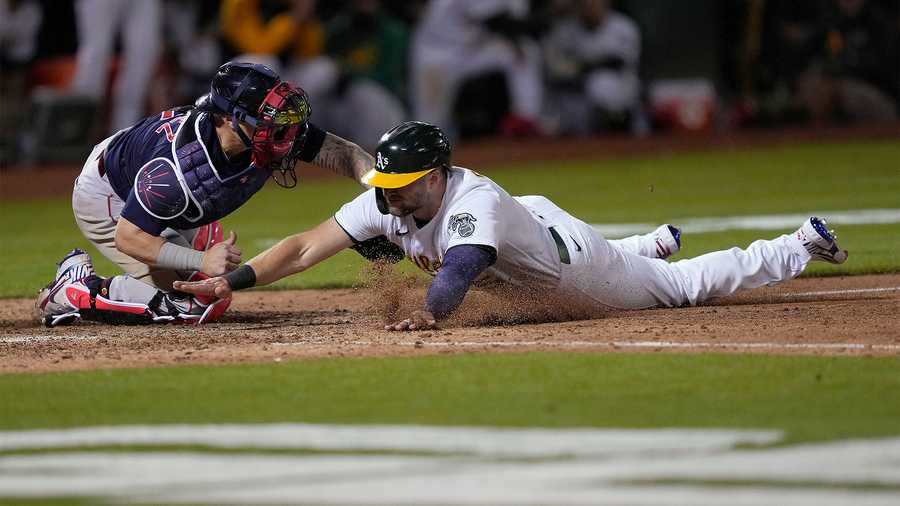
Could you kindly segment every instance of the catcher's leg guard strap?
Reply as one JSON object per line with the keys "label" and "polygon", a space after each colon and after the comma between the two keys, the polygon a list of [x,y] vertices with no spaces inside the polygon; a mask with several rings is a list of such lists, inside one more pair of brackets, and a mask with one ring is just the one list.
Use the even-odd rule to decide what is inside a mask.
{"label": "catcher's leg guard strap", "polygon": [[112,324],[132,324],[132,325],[171,321],[180,318],[179,308],[169,300],[165,293],[127,275],[93,281],[85,285],[76,284],[65,289],[74,291],[75,299],[70,295],[70,300],[76,301],[82,319]]}
{"label": "catcher's leg guard strap", "polygon": [[107,298],[113,278],[103,279],[98,278],[82,283],[75,283],[65,287],[66,294],[70,301],[74,303],[78,309],[78,315],[85,320],[114,324],[144,324],[152,322],[154,317],[145,304],[118,301]]}

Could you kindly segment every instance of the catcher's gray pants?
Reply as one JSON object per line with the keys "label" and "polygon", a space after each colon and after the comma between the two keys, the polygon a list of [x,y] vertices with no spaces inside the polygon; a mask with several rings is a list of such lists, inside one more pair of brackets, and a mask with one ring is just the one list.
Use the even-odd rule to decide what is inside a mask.
{"label": "catcher's gray pants", "polygon": [[572,216],[545,198],[538,208],[548,224],[557,229],[570,254],[570,264],[561,264],[560,291],[577,299],[591,301],[613,308],[632,309],[694,305],[712,298],[730,295],[739,290],[768,285],[794,278],[803,271],[811,258],[798,239],[791,235],[784,235],[772,240],[757,240],[744,249],[733,248],[671,263],[641,254],[621,241],[609,241],[590,225]]}
{"label": "catcher's gray pants", "polygon": [[[120,267],[125,273],[138,280],[165,291],[171,290],[173,281],[187,278],[190,273],[179,273],[175,271],[155,269],[119,251],[115,245],[116,226],[124,203],[111,186],[105,174],[101,177],[98,168],[98,158],[115,135],[99,143],[91,153],[74,185],[72,200],[72,205],[76,223],[84,236],[95,246],[100,253]],[[185,247],[190,247],[198,229],[178,230],[166,228],[161,235],[167,240]]]}

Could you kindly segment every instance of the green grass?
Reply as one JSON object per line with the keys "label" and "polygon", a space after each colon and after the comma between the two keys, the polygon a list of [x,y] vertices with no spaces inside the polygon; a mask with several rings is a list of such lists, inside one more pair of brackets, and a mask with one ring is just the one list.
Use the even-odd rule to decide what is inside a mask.
{"label": "green grass", "polygon": [[[817,144],[657,156],[590,163],[562,163],[490,168],[485,172],[514,195],[542,194],[587,222],[677,222],[679,218],[694,217],[900,207],[900,143],[880,141],[822,145]],[[55,262],[72,247],[89,248],[101,274],[112,275],[118,270],[95,252],[75,227],[68,197],[54,199],[0,202],[0,281],[0,297],[31,296],[52,278]],[[237,229],[246,260],[284,236],[301,231],[322,221],[361,190],[349,180],[302,183],[294,191],[269,187],[224,221],[227,229]],[[841,245],[851,250],[851,259],[844,267],[816,266],[809,271],[814,275],[900,271],[900,226],[894,225],[840,226]],[[275,288],[345,287],[356,282],[363,262],[355,253],[345,252],[307,272],[275,284]],[[781,233],[742,231],[687,236],[685,256],[737,245],[744,246],[755,239]]]}
{"label": "green grass", "polygon": [[0,506],[95,506],[99,504],[108,504],[104,500],[96,498],[69,497],[49,498],[36,498],[12,497],[6,498],[0,497]]}
{"label": "green grass", "polygon": [[362,423],[566,427],[729,427],[785,430],[787,443],[855,437],[876,437],[900,434],[900,358],[868,358],[784,356],[529,353],[392,358],[326,359],[276,364],[225,366],[201,366],[0,376],[0,428],[7,430],[118,424],[299,422],[354,424]]}

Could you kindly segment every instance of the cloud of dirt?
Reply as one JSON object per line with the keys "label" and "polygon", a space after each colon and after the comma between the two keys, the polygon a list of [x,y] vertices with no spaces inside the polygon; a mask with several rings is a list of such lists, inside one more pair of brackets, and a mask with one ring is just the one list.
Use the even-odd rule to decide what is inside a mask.
{"label": "cloud of dirt", "polygon": [[[553,291],[501,284],[497,285],[473,287],[467,293],[463,303],[447,320],[440,322],[440,327],[467,326],[510,325],[530,323],[545,323],[600,318],[609,313],[609,309],[599,307],[595,304],[585,304],[583,300],[565,296]],[[370,293],[371,311],[384,323],[394,323],[407,317],[414,311],[422,308],[430,280],[415,274],[400,272],[393,264],[375,262],[369,265],[363,272],[363,288]]]}

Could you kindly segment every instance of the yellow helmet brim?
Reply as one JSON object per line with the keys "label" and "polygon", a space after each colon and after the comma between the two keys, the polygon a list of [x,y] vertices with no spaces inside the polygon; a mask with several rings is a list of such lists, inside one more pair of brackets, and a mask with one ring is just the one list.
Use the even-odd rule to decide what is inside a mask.
{"label": "yellow helmet brim", "polygon": [[436,169],[432,168],[421,171],[409,173],[384,173],[372,169],[361,178],[362,183],[373,187],[385,189],[394,189],[406,186],[425,176]]}

